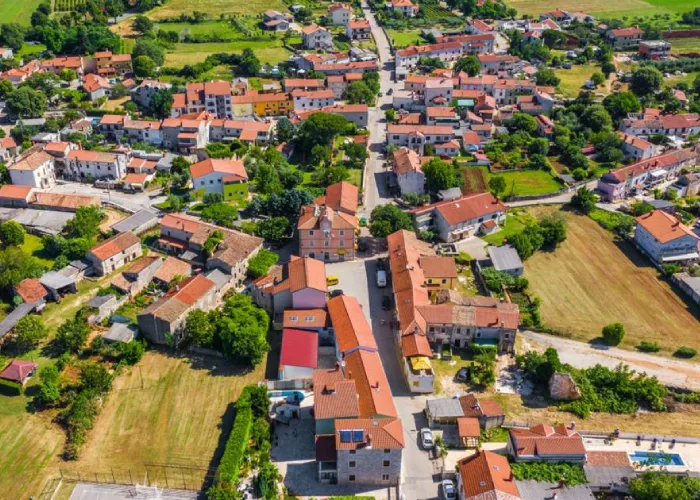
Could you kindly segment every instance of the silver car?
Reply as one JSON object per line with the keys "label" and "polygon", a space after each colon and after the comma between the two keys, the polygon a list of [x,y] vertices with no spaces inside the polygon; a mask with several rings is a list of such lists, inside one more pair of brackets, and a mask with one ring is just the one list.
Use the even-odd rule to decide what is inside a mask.
{"label": "silver car", "polygon": [[428,450],[432,449],[434,445],[433,435],[429,428],[422,428],[420,431],[420,438],[423,449]]}
{"label": "silver car", "polygon": [[443,496],[444,500],[454,500],[457,498],[456,489],[454,483],[450,480],[443,480],[441,484]]}

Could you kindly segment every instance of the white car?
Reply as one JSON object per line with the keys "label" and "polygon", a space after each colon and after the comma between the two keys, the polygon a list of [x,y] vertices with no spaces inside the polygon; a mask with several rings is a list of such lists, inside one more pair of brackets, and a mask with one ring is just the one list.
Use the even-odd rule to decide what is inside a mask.
{"label": "white car", "polygon": [[433,448],[434,444],[433,436],[431,430],[427,428],[422,428],[420,431],[420,438],[422,447],[426,450],[429,450]]}
{"label": "white car", "polygon": [[441,484],[442,487],[443,497],[446,500],[454,500],[457,498],[456,489],[454,483],[450,480],[443,480]]}

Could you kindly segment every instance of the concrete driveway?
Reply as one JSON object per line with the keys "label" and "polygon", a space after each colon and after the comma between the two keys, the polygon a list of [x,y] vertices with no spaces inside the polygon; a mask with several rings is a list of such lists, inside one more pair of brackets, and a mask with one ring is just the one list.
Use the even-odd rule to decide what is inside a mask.
{"label": "concrete driveway", "polygon": [[402,421],[406,446],[403,455],[403,481],[401,491],[408,500],[437,498],[441,473],[441,462],[432,460],[427,452],[423,451],[418,444],[418,432],[420,428],[428,426],[423,411],[427,397],[423,395],[415,395],[409,392],[402,372],[399,358],[389,325],[392,315],[380,307],[383,295],[392,295],[390,282],[386,288],[378,288],[375,283],[376,269],[376,259],[368,259],[363,261],[355,261],[327,264],[327,274],[339,276],[339,285],[330,288],[340,288],[346,294],[355,296],[362,307],[364,313],[372,328],[382,361],[392,392],[399,416]]}
{"label": "concrete driveway", "polygon": [[483,260],[488,258],[488,254],[486,250],[488,243],[476,236],[474,236],[468,239],[456,242],[456,246],[459,251],[463,251],[469,254],[473,259]]}
{"label": "concrete driveway", "polygon": [[110,190],[98,188],[88,184],[64,181],[47,191],[51,193],[72,194],[90,196],[99,196],[103,202],[110,201],[131,210],[136,211],[150,207],[155,204],[163,202],[166,198],[163,196],[151,197],[151,193],[143,192],[138,192],[130,193],[119,190]]}

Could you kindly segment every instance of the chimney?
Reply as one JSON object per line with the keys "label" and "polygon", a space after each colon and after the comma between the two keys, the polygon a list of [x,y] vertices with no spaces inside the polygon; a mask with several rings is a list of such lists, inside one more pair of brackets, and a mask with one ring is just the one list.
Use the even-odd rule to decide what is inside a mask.
{"label": "chimney", "polygon": [[372,438],[370,434],[367,434],[366,443],[366,448],[371,449],[372,447]]}
{"label": "chimney", "polygon": [[352,380],[353,379],[352,375],[352,371],[350,369],[347,373],[347,378],[348,380]]}
{"label": "chimney", "polygon": [[82,150],[83,149],[81,140],[77,141],[78,150]]}
{"label": "chimney", "polygon": [[374,385],[371,387],[377,391],[379,391],[380,387],[379,381],[376,381]]}
{"label": "chimney", "polygon": [[336,359],[335,366],[335,371],[339,371],[340,369],[340,364]]}

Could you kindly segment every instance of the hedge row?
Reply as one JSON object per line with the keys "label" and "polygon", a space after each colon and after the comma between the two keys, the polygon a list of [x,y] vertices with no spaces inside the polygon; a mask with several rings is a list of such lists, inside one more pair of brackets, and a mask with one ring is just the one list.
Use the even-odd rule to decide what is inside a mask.
{"label": "hedge row", "polygon": [[228,487],[235,488],[238,481],[239,472],[245,452],[248,446],[253,420],[253,415],[248,388],[246,387],[239,398],[236,404],[236,414],[235,419],[231,433],[227,441],[225,450],[218,468],[218,481],[224,488]]}

